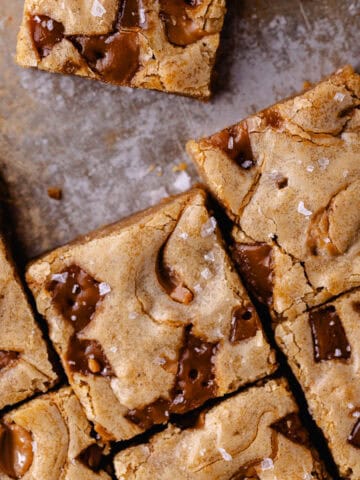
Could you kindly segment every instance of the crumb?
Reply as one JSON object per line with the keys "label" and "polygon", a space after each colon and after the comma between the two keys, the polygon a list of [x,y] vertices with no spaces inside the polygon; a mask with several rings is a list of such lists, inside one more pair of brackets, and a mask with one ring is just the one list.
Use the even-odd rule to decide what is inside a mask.
{"label": "crumb", "polygon": [[179,163],[180,164],[174,166],[172,170],[174,172],[179,172],[187,170],[187,166],[188,167],[186,163],[184,162],[183,162]]}
{"label": "crumb", "polygon": [[47,192],[49,197],[55,200],[61,201],[63,195],[62,193],[62,189],[60,187],[52,186],[48,188]]}

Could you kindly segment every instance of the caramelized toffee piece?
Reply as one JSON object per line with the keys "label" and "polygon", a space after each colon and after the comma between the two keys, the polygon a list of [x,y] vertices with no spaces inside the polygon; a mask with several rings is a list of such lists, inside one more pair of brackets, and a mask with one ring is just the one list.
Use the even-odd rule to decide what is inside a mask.
{"label": "caramelized toffee piece", "polygon": [[83,36],[74,37],[73,41],[80,53],[86,60],[91,68],[99,73],[105,81],[121,84],[131,81],[139,67],[139,55],[140,51],[138,34],[136,32],[118,31],[113,34],[93,37]]}
{"label": "caramelized toffee piece", "polygon": [[246,122],[227,128],[220,132],[215,134],[205,141],[212,146],[217,147],[238,164],[243,169],[247,170],[253,167],[256,163],[254,159],[250,139]]}
{"label": "caramelized toffee piece", "polygon": [[272,249],[270,246],[261,243],[252,245],[236,243],[233,249],[234,259],[245,282],[258,301],[264,304],[270,305],[272,302],[272,292],[273,286],[272,279],[273,275],[272,268]]}
{"label": "caramelized toffee piece", "polygon": [[91,374],[100,375],[105,377],[109,377],[113,375],[111,365],[106,357],[100,344],[94,340],[87,340],[79,339],[77,335],[73,335],[70,340],[66,356],[66,359],[71,371],[87,375]]}
{"label": "caramelized toffee piece", "polygon": [[54,20],[47,16],[41,15],[35,15],[29,20],[31,32],[34,44],[41,58],[48,56],[51,51],[55,45],[61,41],[64,37],[64,28],[62,24]]}
{"label": "caramelized toffee piece", "polygon": [[164,22],[167,36],[170,43],[180,46],[185,46],[194,43],[204,37],[207,33],[203,28],[199,28],[198,24],[188,15],[192,11],[196,11],[197,8],[202,6],[203,0],[160,0],[160,14]]}
{"label": "caramelized toffee piece", "polygon": [[81,463],[90,469],[95,472],[99,471],[102,463],[103,457],[103,448],[96,444],[92,444],[80,453],[80,454],[77,458]]}
{"label": "caramelized toffee piece", "polygon": [[295,443],[307,446],[311,445],[310,444],[309,435],[307,431],[303,426],[300,419],[298,414],[294,412],[289,414],[275,422],[270,427],[282,434],[287,438]]}
{"label": "caramelized toffee piece", "polygon": [[254,337],[259,329],[259,323],[256,311],[252,306],[248,305],[249,306],[240,306],[235,308],[232,315],[230,338],[230,341],[233,343],[240,341],[245,340],[249,338]]}
{"label": "caramelized toffee piece", "polygon": [[190,289],[180,280],[177,274],[171,267],[167,265],[164,259],[164,251],[167,243],[160,249],[157,259],[156,268],[157,279],[162,287],[166,292],[173,300],[187,305],[192,301],[194,296]]}
{"label": "caramelized toffee piece", "polygon": [[355,447],[360,449],[360,420],[358,420],[354,426],[352,431],[348,438],[348,442]]}
{"label": "caramelized toffee piece", "polygon": [[53,302],[56,308],[65,319],[72,324],[76,332],[82,331],[91,320],[99,303],[100,303],[103,297],[100,291],[100,283],[96,281],[93,277],[76,265],[71,265],[58,274],[52,275],[52,279],[47,286],[47,290],[51,292],[53,297]]}
{"label": "caramelized toffee piece", "polygon": [[18,358],[19,354],[18,352],[12,351],[8,351],[0,350],[0,370],[4,368]]}
{"label": "caramelized toffee piece", "polygon": [[15,424],[5,425],[7,424],[0,424],[0,474],[2,473],[11,478],[17,479],[22,477],[29,469],[33,461],[32,437],[30,433],[22,427]]}
{"label": "caramelized toffee piece", "polygon": [[314,349],[314,357],[316,362],[319,362],[323,360],[342,359],[348,359],[351,355],[351,349],[343,326],[334,306],[330,305],[330,306],[310,312],[309,318],[313,341]]}
{"label": "caramelized toffee piece", "polygon": [[127,418],[138,425],[145,430],[157,423],[164,423],[168,420],[170,413],[183,414],[198,407],[207,401],[207,400],[216,396],[216,388],[213,371],[215,354],[217,349],[217,344],[205,342],[195,336],[187,329],[185,333],[185,344],[180,353],[175,386],[172,392],[169,400],[159,399],[153,403],[141,409],[133,409],[128,412]]}

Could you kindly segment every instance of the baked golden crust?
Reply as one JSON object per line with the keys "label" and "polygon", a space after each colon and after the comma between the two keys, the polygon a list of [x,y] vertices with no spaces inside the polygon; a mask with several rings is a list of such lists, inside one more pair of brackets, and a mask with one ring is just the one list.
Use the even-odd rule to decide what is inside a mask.
{"label": "baked golden crust", "polygon": [[70,73],[121,85],[161,90],[206,99],[210,96],[210,81],[225,13],[225,0],[200,0],[189,2],[182,0],[66,0],[60,2],[54,0],[26,0],[23,20],[18,37],[17,54],[17,62],[23,67],[37,67],[44,70],[61,73]]}
{"label": "baked golden crust", "polygon": [[182,413],[198,406],[209,398],[236,390],[239,386],[263,377],[276,369],[274,356],[266,340],[256,313],[223,247],[215,221],[207,209],[205,193],[200,190],[194,190],[164,202],[160,205],[48,254],[31,264],[27,271],[27,281],[35,296],[38,308],[49,324],[50,336],[61,358],[70,382],[85,408],[88,418],[97,424],[98,431],[116,440],[132,437],[155,423],[166,423],[169,413]]}

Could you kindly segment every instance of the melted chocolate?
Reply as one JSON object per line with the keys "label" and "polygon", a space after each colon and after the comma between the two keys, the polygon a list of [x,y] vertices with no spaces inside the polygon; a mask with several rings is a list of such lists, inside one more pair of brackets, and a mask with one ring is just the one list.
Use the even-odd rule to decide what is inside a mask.
{"label": "melted chocolate", "polygon": [[65,319],[73,325],[75,332],[78,332],[87,326],[94,314],[97,307],[103,298],[99,289],[99,283],[90,275],[76,265],[72,265],[60,272],[60,274],[53,275],[53,278],[47,286],[48,291],[52,292],[54,306]]}
{"label": "melted chocolate", "polygon": [[191,10],[195,10],[202,5],[203,0],[160,0],[160,14],[165,24],[165,26],[167,37],[170,43],[180,46],[185,46],[194,43],[208,34],[203,28],[199,28],[198,24],[187,15]]}
{"label": "melted chocolate", "polygon": [[316,362],[319,362],[323,360],[344,359],[350,358],[351,354],[351,349],[344,329],[340,319],[336,312],[336,308],[332,305],[321,309],[309,312],[309,318],[313,341],[314,349],[314,357]]}
{"label": "melted chocolate", "polygon": [[12,478],[17,479],[22,477],[29,469],[33,461],[32,437],[30,433],[19,425],[13,424],[10,425],[0,424],[0,474],[2,473]]}
{"label": "melted chocolate", "polygon": [[134,29],[144,28],[146,25],[146,18],[142,18],[145,16],[141,15],[140,11],[144,11],[143,0],[123,0],[122,5],[120,9],[120,14],[119,19],[117,23],[117,28]]}
{"label": "melted chocolate", "polygon": [[245,307],[241,306],[237,307],[233,310],[231,326],[230,338],[230,342],[234,343],[240,341],[250,338],[255,336],[259,328],[259,324],[257,314],[252,306],[248,305],[250,306]]}
{"label": "melted chocolate", "polygon": [[272,280],[273,276],[272,267],[272,248],[265,244],[260,243],[252,245],[242,244],[236,243],[233,250],[234,259],[243,278],[247,286],[260,303],[270,305],[272,301],[272,293],[273,285]]}
{"label": "melted chocolate", "polygon": [[103,448],[96,444],[92,444],[85,449],[79,454],[78,459],[81,463],[90,469],[95,472],[99,471],[102,463],[103,457]]}
{"label": "melted chocolate", "polygon": [[290,440],[294,442],[305,446],[309,446],[309,434],[303,426],[299,417],[297,413],[294,412],[289,414],[277,421],[272,424],[271,427],[272,428],[283,435]]}
{"label": "melted chocolate", "polygon": [[256,163],[254,159],[250,139],[246,122],[230,127],[210,137],[206,140],[207,143],[220,149],[243,169],[247,170],[253,167]]}
{"label": "melted chocolate", "polygon": [[354,426],[352,431],[348,438],[348,442],[352,445],[357,448],[360,448],[360,420],[358,420]]}
{"label": "melted chocolate", "polygon": [[360,302],[353,302],[352,305],[354,311],[360,314]]}
{"label": "melted chocolate", "polygon": [[18,358],[19,354],[18,352],[12,351],[8,351],[0,350],[0,370],[4,368]]}
{"label": "melted chocolate", "polygon": [[64,37],[64,28],[62,24],[54,20],[47,16],[41,15],[35,15],[29,20],[32,37],[36,48],[39,54],[42,58],[48,56],[55,45],[61,41]]}
{"label": "melted chocolate", "polygon": [[86,340],[80,339],[74,334],[70,339],[66,356],[66,360],[72,372],[77,372],[86,375],[93,374],[108,377],[113,375],[111,365],[106,357],[100,344],[94,340]]}
{"label": "melted chocolate", "polygon": [[268,109],[266,110],[265,110],[261,113],[261,117],[265,120],[266,125],[276,129],[282,126],[283,120],[282,116],[276,110]]}
{"label": "melted chocolate", "polygon": [[138,35],[136,32],[118,31],[110,35],[96,36],[78,36],[73,38],[74,45],[77,47],[80,53],[86,60],[91,68],[96,71],[102,76],[103,80],[120,84],[128,82],[132,79],[139,67],[139,55],[140,51]]}
{"label": "melted chocolate", "polygon": [[142,428],[147,429],[153,425],[159,423],[165,423],[168,419],[170,414],[183,414],[188,411],[195,409],[211,398],[216,397],[216,388],[215,379],[213,371],[214,363],[214,358],[217,348],[217,344],[206,342],[191,334],[188,328],[185,333],[185,343],[180,353],[175,385],[168,400],[161,398],[143,408],[130,410],[127,415],[128,419]]}
{"label": "melted chocolate", "polygon": [[164,250],[166,246],[166,242],[165,244],[160,250],[157,259],[156,268],[156,272],[158,280],[160,284],[166,292],[173,300],[187,305],[192,301],[194,296],[190,289],[181,281],[175,271],[171,267],[167,265],[164,259]]}

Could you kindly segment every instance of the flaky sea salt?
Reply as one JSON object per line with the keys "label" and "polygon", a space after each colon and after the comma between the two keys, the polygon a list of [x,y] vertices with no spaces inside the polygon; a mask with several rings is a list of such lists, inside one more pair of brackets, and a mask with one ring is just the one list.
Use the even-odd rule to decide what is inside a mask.
{"label": "flaky sea salt", "polygon": [[314,171],[315,167],[315,166],[311,164],[307,166],[306,169],[309,173],[312,173]]}
{"label": "flaky sea salt", "polygon": [[320,167],[321,170],[325,170],[329,164],[330,162],[328,158],[320,158],[319,160],[318,158],[318,163]]}
{"label": "flaky sea salt", "polygon": [[344,100],[345,96],[346,95],[340,92],[337,92],[334,96],[334,100],[340,103]]}
{"label": "flaky sea salt", "polygon": [[191,185],[191,179],[190,177],[186,171],[181,171],[178,175],[174,183],[173,184],[174,188],[179,191],[184,191],[189,189]]}
{"label": "flaky sea salt", "polygon": [[62,272],[64,273],[53,274],[52,276],[52,280],[57,282],[65,284],[67,280],[68,276],[68,272]]}
{"label": "flaky sea salt", "polygon": [[270,458],[264,458],[261,463],[261,468],[263,471],[268,470],[270,470],[274,468],[273,460]]}
{"label": "flaky sea salt", "polygon": [[46,24],[47,29],[50,31],[52,31],[54,28],[53,20],[51,19],[49,19]]}
{"label": "flaky sea salt", "polygon": [[102,17],[106,12],[106,10],[99,0],[94,0],[91,10],[91,12],[92,16],[97,17]]}
{"label": "flaky sea salt", "polygon": [[206,237],[210,236],[215,231],[217,224],[217,222],[215,218],[214,217],[210,217],[207,222],[204,223],[201,229],[201,237],[205,238]]}
{"label": "flaky sea salt", "polygon": [[33,441],[31,442],[32,450],[35,454],[37,451],[37,442],[35,441]]}
{"label": "flaky sea salt", "polygon": [[215,257],[214,252],[210,251],[211,252],[206,253],[204,256],[205,261],[213,263],[215,261]]}
{"label": "flaky sea salt", "polygon": [[207,268],[206,268],[201,271],[201,275],[205,280],[210,279],[212,275],[211,271]]}
{"label": "flaky sea salt", "polygon": [[349,175],[349,171],[348,170],[344,170],[343,173],[343,177],[345,178]]}
{"label": "flaky sea salt", "polygon": [[298,205],[297,212],[305,216],[311,216],[312,214],[313,213],[309,210],[305,208],[304,203],[303,201],[300,201]]}
{"label": "flaky sea salt", "polygon": [[116,353],[118,349],[116,346],[112,346],[112,348],[111,346],[109,350],[113,353]]}
{"label": "flaky sea salt", "polygon": [[354,404],[352,403],[348,403],[347,406],[349,409],[353,409],[354,408]]}
{"label": "flaky sea salt", "polygon": [[130,312],[128,316],[129,319],[132,320],[136,319],[137,317],[137,313],[135,312]]}
{"label": "flaky sea salt", "polygon": [[189,236],[188,233],[184,232],[182,232],[178,235],[181,239],[186,240],[187,240]]}
{"label": "flaky sea salt", "polygon": [[234,148],[234,138],[231,136],[230,135],[228,142],[228,149],[231,150]]}
{"label": "flaky sea salt", "polygon": [[202,286],[201,288],[200,284],[195,284],[194,286],[194,290],[196,293],[200,293],[202,290]]}
{"label": "flaky sea salt", "polygon": [[102,281],[99,285],[99,292],[101,296],[108,294],[111,290],[111,288],[107,283],[103,282]]}
{"label": "flaky sea salt", "polygon": [[352,413],[352,416],[355,418],[359,418],[360,416],[360,411],[356,411]]}
{"label": "flaky sea salt", "polygon": [[225,461],[232,461],[233,458],[224,448],[220,447],[219,446],[218,450],[220,453],[222,457]]}
{"label": "flaky sea salt", "polygon": [[334,356],[339,358],[340,357],[342,356],[342,353],[340,349],[336,348],[334,352]]}

